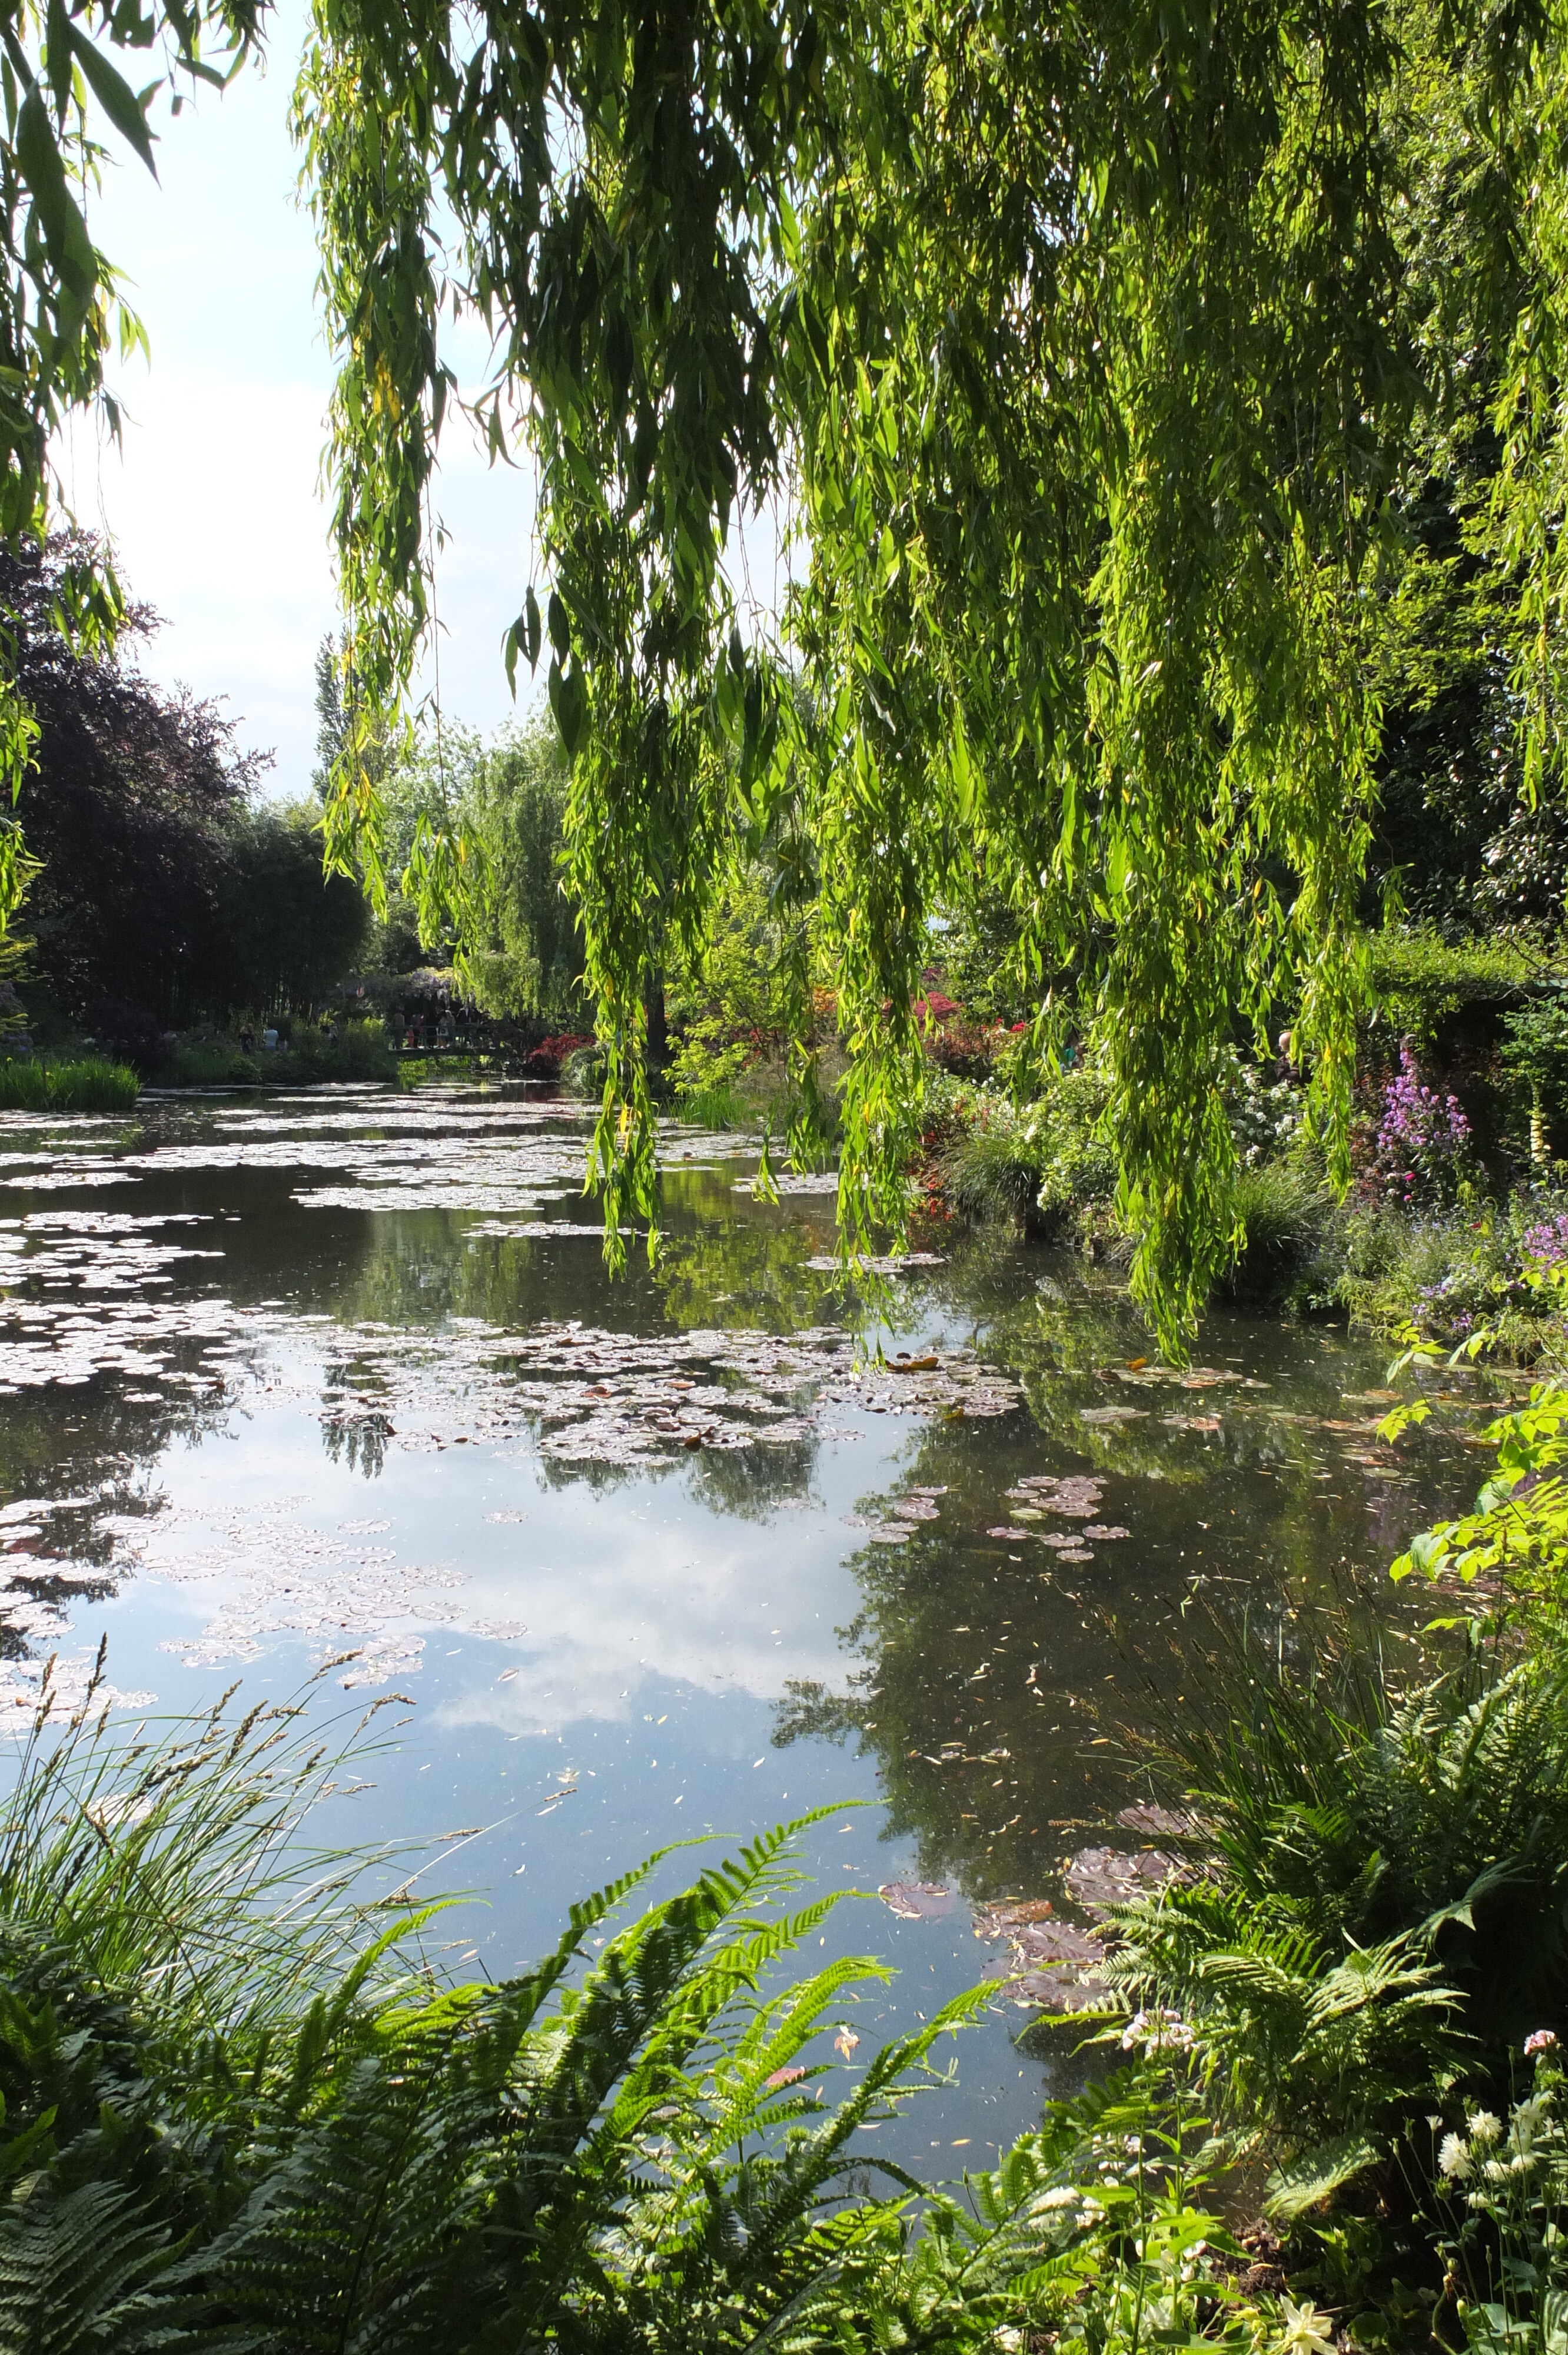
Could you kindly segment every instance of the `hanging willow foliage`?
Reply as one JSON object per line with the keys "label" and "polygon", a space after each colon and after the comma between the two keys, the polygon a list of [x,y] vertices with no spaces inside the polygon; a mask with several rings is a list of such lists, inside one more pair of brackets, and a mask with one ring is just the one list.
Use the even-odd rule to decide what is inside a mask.
{"label": "hanging willow foliage", "polygon": [[[1496,526],[1530,584],[1529,724],[1537,763],[1558,756],[1564,464],[1560,341],[1568,293],[1562,4],[1389,5],[1271,0],[1155,8],[1137,0],[668,0],[652,6],[320,0],[296,103],[338,362],[331,454],[348,663],[366,744],[385,741],[429,629],[426,504],[436,442],[456,390],[437,332],[443,308],[476,310],[496,335],[494,379],[476,406],[498,459],[519,416],[539,479],[535,551],[505,661],[541,664],[572,763],[568,853],[609,1071],[594,1151],[610,1232],[653,1200],[645,997],[672,943],[695,941],[737,822],[809,841],[851,1063],[840,1205],[850,1241],[902,1212],[901,1163],[919,1124],[922,1063],[915,1001],[931,914],[1000,887],[1018,916],[1047,1050],[1066,996],[1095,1011],[1141,1298],[1175,1345],[1231,1247],[1221,1051],[1241,1026],[1261,1036],[1290,1008],[1318,1133],[1344,1180],[1354,1021],[1364,975],[1355,919],[1380,715],[1367,681],[1400,549],[1400,496],[1464,354],[1482,370],[1505,454]],[[782,614],[744,616],[724,560],[743,509],[765,502],[799,521],[799,574]],[[332,810],[337,856],[363,855],[376,824],[372,767],[349,747]],[[1461,270],[1434,267],[1436,223]]]}
{"label": "hanging willow foliage", "polygon": [[[263,0],[0,0],[0,542],[8,551],[41,547],[62,515],[50,443],[71,415],[96,410],[111,436],[119,436],[120,410],[103,385],[109,356],[145,346],[144,330],[123,298],[115,265],[91,240],[87,216],[106,158],[125,148],[155,170],[152,103],[166,89],[179,112],[182,82],[220,85],[241,67],[255,42]],[[16,618],[0,602],[0,949],[37,864],[27,857],[15,810],[31,759],[37,724],[17,687]],[[60,570],[55,620],[70,645],[90,655],[107,655],[124,620],[124,602],[111,562],[84,545]],[[138,92],[124,77],[113,53],[127,66],[159,68]],[[203,51],[207,35],[220,48],[222,72]]]}

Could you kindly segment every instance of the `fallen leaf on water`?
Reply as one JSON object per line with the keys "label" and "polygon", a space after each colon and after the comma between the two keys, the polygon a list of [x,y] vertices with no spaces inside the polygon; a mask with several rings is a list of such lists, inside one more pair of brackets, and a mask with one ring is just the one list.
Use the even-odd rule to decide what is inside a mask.
{"label": "fallen leaf on water", "polygon": [[921,1882],[899,1883],[880,1885],[877,1893],[894,1914],[901,1919],[937,1919],[951,1912],[957,1902],[955,1894],[943,1885]]}

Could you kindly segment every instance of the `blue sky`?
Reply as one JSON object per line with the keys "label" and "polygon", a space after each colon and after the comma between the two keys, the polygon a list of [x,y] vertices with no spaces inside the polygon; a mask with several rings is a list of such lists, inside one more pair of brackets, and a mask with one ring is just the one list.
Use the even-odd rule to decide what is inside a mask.
{"label": "blue sky", "polygon": [[[314,311],[316,253],[310,215],[295,203],[296,157],[286,130],[291,88],[307,17],[296,0],[275,12],[265,70],[247,70],[227,92],[205,91],[175,121],[155,102],[159,185],[132,158],[111,172],[90,222],[96,240],[123,269],[150,335],[152,366],[136,357],[116,375],[127,414],[122,456],[90,423],[79,421],[58,454],[78,518],[113,536],[131,589],[162,613],[166,625],[139,658],[152,677],[226,698],[245,743],[276,749],[272,792],[306,791],[314,752],[313,655],[336,615],[325,515],[316,486],[331,368]],[[527,474],[490,469],[459,423],[445,444],[436,506],[451,537],[439,575],[441,699],[447,716],[489,730],[512,714],[499,646],[527,581],[532,506]],[[456,352],[461,375],[482,366],[483,346],[475,338]]]}

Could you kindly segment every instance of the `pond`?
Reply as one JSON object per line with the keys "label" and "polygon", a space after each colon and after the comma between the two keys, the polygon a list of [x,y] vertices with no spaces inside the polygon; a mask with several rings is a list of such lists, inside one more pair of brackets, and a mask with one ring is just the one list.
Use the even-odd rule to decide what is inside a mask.
{"label": "pond", "polygon": [[[756,1143],[669,1126],[662,1142],[667,1245],[612,1281],[581,1181],[587,1116],[535,1091],[453,1087],[145,1099],[134,1122],[0,1120],[0,1713],[25,1725],[48,1658],[65,1692],[81,1690],[102,1636],[118,1706],[172,1713],[207,1703],[238,1677],[246,1700],[287,1698],[327,1661],[310,1702],[326,1717],[396,1694],[345,1818],[353,1838],[416,1845],[376,1869],[385,1885],[469,1891],[431,1934],[459,1976],[503,1975],[552,1944],[572,1902],[672,1841],[745,1838],[785,1817],[832,1806],[803,1843],[812,1887],[862,1892],[811,1932],[804,1961],[876,1953],[897,1976],[834,2011],[841,2073],[979,1977],[1027,1969],[956,2042],[957,2076],[882,2131],[882,2147],[937,2176],[991,2160],[1080,2063],[1072,2030],[1042,2028],[1041,2000],[1082,2001],[1097,1905],[1158,1865],[1159,1818],[1139,1813],[1116,1730],[1152,1685],[1181,1705],[1193,1604],[1291,1617],[1337,1597],[1408,1642],[1425,1611],[1388,1586],[1385,1565],[1416,1528],[1470,1497],[1481,1458],[1462,1414],[1392,1449],[1377,1438],[1386,1349],[1268,1315],[1212,1315],[1192,1370],[1162,1369],[1116,1279],[1077,1259],[995,1233],[940,1240],[888,1277],[881,1365],[857,1343],[855,1305],[833,1264],[832,1179],[784,1179],[777,1205],[755,1197]],[[689,1849],[662,1866],[658,1887],[696,1868]],[[1460,1408],[1480,1410],[1482,1384],[1459,1380]]]}

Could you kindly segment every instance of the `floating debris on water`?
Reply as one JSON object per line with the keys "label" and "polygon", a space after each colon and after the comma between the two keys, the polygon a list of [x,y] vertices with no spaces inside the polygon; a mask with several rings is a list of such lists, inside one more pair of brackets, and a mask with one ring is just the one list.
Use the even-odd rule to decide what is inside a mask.
{"label": "floating debris on water", "polygon": [[917,1881],[884,1884],[879,1887],[877,1893],[894,1914],[902,1919],[939,1919],[954,1912],[958,1902],[955,1892],[942,1884]]}

